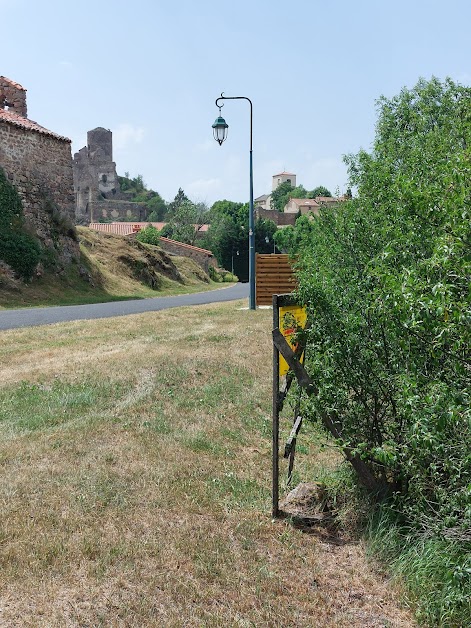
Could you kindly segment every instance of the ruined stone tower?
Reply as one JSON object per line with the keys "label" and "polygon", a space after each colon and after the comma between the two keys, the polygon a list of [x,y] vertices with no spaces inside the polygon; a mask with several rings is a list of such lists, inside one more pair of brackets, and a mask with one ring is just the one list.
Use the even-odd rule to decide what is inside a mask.
{"label": "ruined stone tower", "polygon": [[87,145],[78,151],[74,156],[73,168],[74,174],[74,184],[76,199],[76,223],[81,224],[87,224],[104,219],[138,221],[147,219],[147,208],[143,205],[129,201],[126,194],[121,192],[112,151],[112,131],[99,127],[87,132]]}

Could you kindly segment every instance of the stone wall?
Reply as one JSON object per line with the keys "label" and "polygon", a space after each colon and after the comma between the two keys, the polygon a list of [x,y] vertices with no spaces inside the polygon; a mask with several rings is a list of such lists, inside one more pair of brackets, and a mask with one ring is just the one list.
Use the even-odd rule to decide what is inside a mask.
{"label": "stone wall", "polygon": [[[27,222],[33,229],[45,247],[49,247],[55,251],[62,262],[66,263],[79,254],[78,244],[68,232],[73,227],[75,216],[75,205],[73,185],[72,164],[70,140],[48,132],[31,122],[32,129],[27,128],[31,121],[25,119],[13,119],[12,124],[0,117],[0,165],[9,179],[16,187],[23,201],[24,214]],[[42,131],[34,130],[35,126]]]}
{"label": "stone wall", "polygon": [[110,200],[96,201],[90,202],[88,208],[88,217],[91,222],[97,222],[103,219],[115,221],[117,220],[143,222],[145,221],[149,212],[148,208],[142,204],[128,201]]}
{"label": "stone wall", "polygon": [[160,247],[170,254],[187,257],[192,259],[208,273],[210,266],[217,267],[217,261],[211,251],[210,251],[172,240],[162,237],[160,239]]}
{"label": "stone wall", "polygon": [[257,217],[267,220],[272,220],[278,226],[285,226],[290,225],[294,226],[299,213],[288,213],[280,212],[273,210],[267,210],[260,207],[256,207],[255,212]]}

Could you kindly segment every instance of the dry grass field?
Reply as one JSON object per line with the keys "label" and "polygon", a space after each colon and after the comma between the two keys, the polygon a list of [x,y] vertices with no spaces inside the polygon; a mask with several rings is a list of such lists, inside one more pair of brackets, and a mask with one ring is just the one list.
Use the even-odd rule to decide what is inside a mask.
{"label": "dry grass field", "polygon": [[[172,627],[413,627],[410,613],[399,605],[397,590],[367,558],[362,543],[314,530],[308,535],[284,521],[270,520],[271,439],[271,312],[241,310],[242,303],[228,303],[124,317],[2,332],[0,348],[0,467],[0,626],[27,627],[167,626]],[[314,433],[301,435],[302,448],[297,460],[297,476],[311,481],[314,468],[335,463],[335,456],[319,451]]]}

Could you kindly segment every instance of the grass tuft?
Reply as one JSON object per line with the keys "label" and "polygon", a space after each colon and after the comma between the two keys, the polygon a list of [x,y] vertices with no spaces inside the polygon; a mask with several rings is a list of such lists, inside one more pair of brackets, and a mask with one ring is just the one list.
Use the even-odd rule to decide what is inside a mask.
{"label": "grass tuft", "polygon": [[386,506],[382,506],[376,512],[370,523],[368,541],[370,551],[381,558],[394,576],[406,590],[409,603],[415,608],[419,621],[428,626],[441,626],[449,628],[460,628],[471,625],[471,543],[465,544],[437,537],[429,538],[412,533],[398,523],[395,513]]}

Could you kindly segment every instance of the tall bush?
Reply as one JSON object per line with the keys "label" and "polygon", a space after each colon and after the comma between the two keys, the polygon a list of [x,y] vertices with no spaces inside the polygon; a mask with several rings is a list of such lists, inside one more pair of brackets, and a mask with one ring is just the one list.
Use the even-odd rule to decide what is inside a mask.
{"label": "tall bush", "polygon": [[310,401],[312,416],[328,416],[340,435],[339,444],[361,456],[375,480],[374,490],[382,495],[389,494],[406,522],[427,534],[437,532],[449,537],[466,539],[471,527],[471,418],[469,409],[470,371],[471,187],[471,89],[433,79],[429,82],[422,80],[411,90],[404,89],[395,99],[380,98],[376,136],[372,153],[361,152],[347,158],[352,185],[359,191],[355,199],[333,209],[325,210],[313,224],[312,233],[302,250],[299,271],[299,297],[309,308],[311,325],[308,336],[309,371],[320,390]]}

